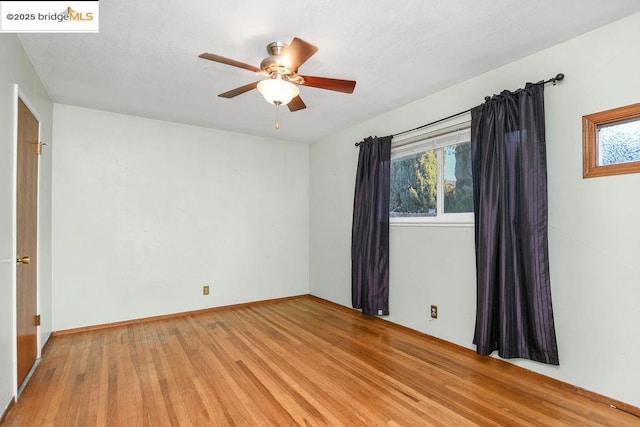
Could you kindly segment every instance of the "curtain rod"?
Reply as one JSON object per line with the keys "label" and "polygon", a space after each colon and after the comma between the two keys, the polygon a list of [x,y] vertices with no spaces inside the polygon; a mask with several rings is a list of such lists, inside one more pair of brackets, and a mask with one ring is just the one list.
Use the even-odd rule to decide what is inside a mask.
{"label": "curtain rod", "polygon": [[[391,135],[393,137],[412,132],[453,118],[470,112],[477,107],[473,107],[468,109],[435,121],[422,125],[412,129],[396,133]],[[558,73],[556,76],[542,82],[544,84],[553,83],[554,87],[558,81],[562,81],[566,76],[562,73]],[[484,101],[488,101],[492,98],[490,96],[486,96]],[[354,144],[356,147],[360,145],[360,141]]]}

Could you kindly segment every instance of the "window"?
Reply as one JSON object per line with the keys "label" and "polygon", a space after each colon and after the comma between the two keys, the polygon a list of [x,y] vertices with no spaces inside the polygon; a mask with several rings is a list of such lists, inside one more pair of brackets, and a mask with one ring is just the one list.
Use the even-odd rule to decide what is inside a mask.
{"label": "window", "polygon": [[583,116],[583,177],[590,177],[640,172],[640,103]]}
{"label": "window", "polygon": [[440,223],[473,223],[473,195],[471,161],[470,124],[466,122],[459,125],[422,135],[395,141],[392,147],[391,166],[390,221],[393,224]]}

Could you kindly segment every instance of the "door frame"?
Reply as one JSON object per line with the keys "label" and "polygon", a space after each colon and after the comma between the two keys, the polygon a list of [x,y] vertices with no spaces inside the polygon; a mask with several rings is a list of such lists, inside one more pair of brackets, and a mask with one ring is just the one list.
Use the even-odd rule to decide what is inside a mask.
{"label": "door frame", "polygon": [[[12,202],[13,206],[12,233],[12,259],[17,259],[17,169],[18,161],[17,157],[18,137],[18,98],[23,102],[38,121],[38,142],[40,142],[42,129],[42,119],[34,104],[22,90],[18,84],[14,84],[13,104],[14,108],[13,127],[13,189]],[[17,271],[15,266],[12,271],[12,306],[13,314],[12,318],[13,354],[13,373],[14,395],[16,402],[19,396],[19,389],[17,369],[18,364],[17,345]],[[41,271],[40,254],[41,250],[40,243],[40,201],[41,195],[39,190],[38,192],[37,207],[37,238],[36,249],[38,263],[36,270],[36,304],[37,312],[41,313],[40,298],[40,285]],[[37,349],[34,367],[36,367],[41,357],[41,326],[37,326],[36,345]],[[41,167],[41,163],[39,160],[37,173],[38,175],[37,180],[38,190],[41,188],[40,181],[41,175],[40,171]],[[33,368],[25,380],[25,385],[33,371]]]}

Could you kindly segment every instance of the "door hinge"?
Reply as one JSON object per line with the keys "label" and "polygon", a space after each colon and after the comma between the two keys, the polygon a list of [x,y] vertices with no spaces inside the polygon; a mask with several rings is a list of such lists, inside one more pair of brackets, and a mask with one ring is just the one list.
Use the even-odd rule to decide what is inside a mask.
{"label": "door hinge", "polygon": [[38,314],[39,315],[35,315],[35,326],[40,326],[41,324],[41,316]]}
{"label": "door hinge", "polygon": [[36,143],[36,148],[35,146],[36,154],[40,155],[41,153],[42,155],[42,145],[44,144],[40,143]]}

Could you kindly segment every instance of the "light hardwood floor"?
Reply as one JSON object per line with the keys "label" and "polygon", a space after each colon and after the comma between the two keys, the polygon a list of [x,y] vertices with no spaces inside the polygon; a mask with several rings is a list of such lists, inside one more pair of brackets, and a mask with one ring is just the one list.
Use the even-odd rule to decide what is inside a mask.
{"label": "light hardwood floor", "polygon": [[584,426],[595,425],[640,425],[640,418],[600,403],[502,361],[478,356],[469,351],[310,296],[267,304],[252,305],[170,319],[53,337],[35,374],[18,401],[7,414],[6,425],[114,426],[305,425],[377,425],[408,426],[431,425],[455,426],[556,425]]}

